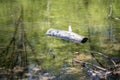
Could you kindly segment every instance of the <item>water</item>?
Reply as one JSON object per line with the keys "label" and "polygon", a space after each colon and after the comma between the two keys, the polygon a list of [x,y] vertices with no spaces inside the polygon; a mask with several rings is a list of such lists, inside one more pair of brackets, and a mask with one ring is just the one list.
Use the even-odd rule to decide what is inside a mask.
{"label": "water", "polygon": [[[44,68],[48,68],[52,66],[56,69],[56,73],[58,68],[60,68],[66,60],[66,56],[67,56],[67,60],[69,60],[73,58],[73,53],[76,52],[84,53],[88,55],[90,55],[86,53],[89,53],[90,49],[90,44],[92,45],[92,49],[96,51],[101,51],[107,54],[113,55],[119,57],[120,57],[119,53],[120,49],[120,26],[120,21],[119,17],[120,13],[119,7],[119,0],[108,0],[110,1],[104,0],[75,0],[8,0],[1,0],[0,7],[0,49],[2,49],[7,46],[11,38],[12,38],[15,26],[15,23],[20,15],[21,15],[21,7],[23,7],[23,13],[24,19],[23,21],[28,40],[34,47],[37,54],[37,57],[42,61],[41,64]],[[67,41],[60,39],[55,38],[46,36],[45,33],[49,28],[53,28],[63,30],[68,30],[69,25],[73,26],[72,27],[72,31],[81,35],[83,35],[89,38],[90,38],[91,42],[89,44],[89,40],[86,44],[80,44],[69,41]],[[56,55],[56,59],[51,59],[51,57],[48,53],[50,46],[50,44],[52,44],[52,48],[54,51],[54,55]],[[29,59],[33,59],[33,54],[31,53],[29,47],[27,47],[28,51],[28,55]],[[89,27],[90,31],[89,33],[88,29]]]}

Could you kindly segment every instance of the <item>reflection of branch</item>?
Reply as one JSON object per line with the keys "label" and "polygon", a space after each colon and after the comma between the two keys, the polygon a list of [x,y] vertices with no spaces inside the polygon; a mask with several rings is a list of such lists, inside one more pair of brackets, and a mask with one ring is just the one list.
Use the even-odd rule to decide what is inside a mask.
{"label": "reflection of branch", "polygon": [[120,18],[116,17],[117,18],[113,18],[116,20],[120,20]]}
{"label": "reflection of branch", "polygon": [[110,11],[108,17],[109,18],[115,19],[116,20],[120,20],[120,18],[117,17],[113,18],[112,15],[113,12],[112,5],[110,5]]}
{"label": "reflection of branch", "polygon": [[112,5],[110,5],[110,11],[108,17],[112,17]]}

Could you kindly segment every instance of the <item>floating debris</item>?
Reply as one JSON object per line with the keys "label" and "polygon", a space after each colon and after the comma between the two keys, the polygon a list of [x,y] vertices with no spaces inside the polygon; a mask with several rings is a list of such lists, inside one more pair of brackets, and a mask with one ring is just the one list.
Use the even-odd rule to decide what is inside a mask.
{"label": "floating debris", "polygon": [[49,29],[48,29],[46,33],[48,36],[52,36],[64,39],[64,40],[68,40],[80,43],[84,43],[89,39],[85,37],[77,34],[71,31],[73,30],[70,28],[69,31],[61,30],[59,30],[51,28]]}

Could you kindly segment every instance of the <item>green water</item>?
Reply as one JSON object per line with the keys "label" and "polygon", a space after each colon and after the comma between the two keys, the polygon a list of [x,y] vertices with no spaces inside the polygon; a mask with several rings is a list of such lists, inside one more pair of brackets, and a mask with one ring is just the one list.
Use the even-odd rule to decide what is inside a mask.
{"label": "green water", "polygon": [[[37,55],[37,57],[44,61],[43,62],[42,65],[46,68],[48,68],[53,65],[56,67],[62,67],[62,65],[65,61],[70,59],[73,58],[73,53],[76,52],[85,53],[87,56],[91,48],[93,51],[101,51],[107,54],[113,55],[119,57],[120,57],[119,52],[120,54],[120,18],[120,4],[119,6],[120,0],[0,0],[0,47],[5,47],[9,42],[13,34],[15,26],[15,23],[20,15],[21,15],[21,8],[23,8],[23,12],[24,20],[23,19],[25,29],[28,39],[34,47],[36,51]],[[58,38],[50,37],[45,35],[46,31],[50,28],[54,28],[64,30],[68,30],[68,28],[69,24],[70,25],[72,26],[73,32],[83,35],[89,38],[90,42],[89,44],[89,40],[87,43],[83,44],[76,43],[59,39]],[[48,53],[51,48],[52,50],[52,54],[53,54],[57,57],[54,59],[52,59],[51,54]],[[112,7],[109,6],[112,5]]]}

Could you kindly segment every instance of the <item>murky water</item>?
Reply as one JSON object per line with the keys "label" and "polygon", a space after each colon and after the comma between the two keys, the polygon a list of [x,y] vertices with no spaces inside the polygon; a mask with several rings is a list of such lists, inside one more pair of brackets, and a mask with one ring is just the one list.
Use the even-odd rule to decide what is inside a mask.
{"label": "murky water", "polygon": [[[120,16],[119,4],[120,0],[96,0],[45,0],[8,0],[1,0],[0,3],[0,50],[4,50],[4,49],[9,42],[12,37],[14,32],[15,24],[21,14],[23,15],[23,22],[26,34],[28,39],[31,44],[35,49],[35,50],[37,54],[38,55],[33,57],[33,55],[28,47],[25,48],[28,49],[28,56],[32,61],[32,59],[38,57],[41,62],[41,66],[45,66],[43,67],[49,69],[50,66],[53,66],[53,69],[60,68],[66,61],[71,59],[72,57],[73,59],[73,54],[74,52],[78,52],[87,54],[90,50],[91,49],[97,51],[101,51],[106,54],[114,55],[115,56],[120,57],[119,52],[120,54],[120,19],[119,14]],[[70,24],[72,27],[72,31],[81,35],[88,37],[90,41],[89,41],[85,44],[80,44],[55,38],[53,37],[49,37],[45,35],[46,31],[50,28],[54,28],[67,31]],[[50,47],[52,50],[51,54],[55,56],[54,57],[53,59],[49,53]],[[23,13],[21,13],[22,7],[23,9]],[[1,60],[5,58],[1,58],[0,60]],[[22,32],[17,32],[20,33]]]}

